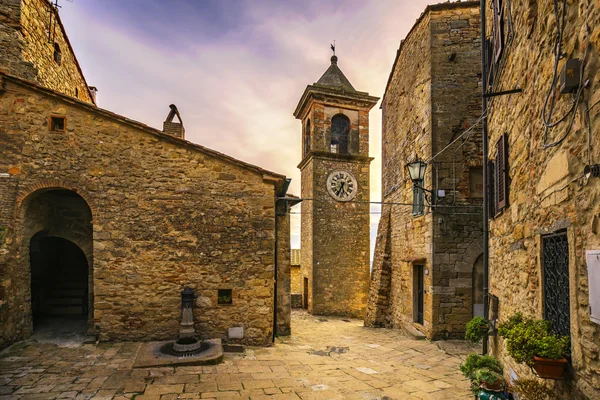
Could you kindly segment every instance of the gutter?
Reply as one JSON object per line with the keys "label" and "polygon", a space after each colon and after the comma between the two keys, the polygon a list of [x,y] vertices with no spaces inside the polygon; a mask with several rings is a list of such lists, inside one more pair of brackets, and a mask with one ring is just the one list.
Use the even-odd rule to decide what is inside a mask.
{"label": "gutter", "polygon": [[[483,286],[484,308],[484,318],[489,321],[489,200],[489,188],[490,182],[488,182],[488,127],[487,112],[488,108],[487,104],[488,100],[487,91],[488,81],[487,83],[488,70],[486,52],[486,0],[480,0],[481,34],[482,79],[482,140],[483,162],[483,184],[484,188],[483,199]],[[489,336],[487,332],[483,339],[482,350],[483,355],[488,354],[488,342]]]}

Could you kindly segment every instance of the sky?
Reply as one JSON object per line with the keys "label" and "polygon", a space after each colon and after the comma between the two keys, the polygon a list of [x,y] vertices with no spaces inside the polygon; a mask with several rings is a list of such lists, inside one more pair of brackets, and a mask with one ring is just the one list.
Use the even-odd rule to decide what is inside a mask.
{"label": "sky", "polygon": [[[70,0],[59,1],[61,18],[88,83],[98,88],[97,106],[160,129],[172,103],[178,106],[185,128],[186,139],[291,178],[290,193],[300,195],[300,171],[296,168],[301,158],[301,123],[292,114],[306,86],[317,81],[330,64],[330,44],[335,40],[339,66],[356,89],[381,98],[399,45],[427,5],[442,1],[411,0]],[[370,156],[375,158],[371,165],[371,201],[381,201],[381,111],[378,103],[370,112]],[[292,248],[300,247],[300,216],[295,213],[292,217]],[[380,207],[374,204],[371,208],[371,249],[374,247]]]}

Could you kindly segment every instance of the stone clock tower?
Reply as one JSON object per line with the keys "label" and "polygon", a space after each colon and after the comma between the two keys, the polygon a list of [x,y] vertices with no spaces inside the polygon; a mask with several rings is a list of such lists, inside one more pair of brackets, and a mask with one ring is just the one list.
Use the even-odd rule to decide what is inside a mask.
{"label": "stone clock tower", "polygon": [[301,171],[301,193],[303,200],[301,207],[301,266],[303,290],[303,306],[313,314],[349,316],[363,318],[366,306],[370,280],[370,238],[369,175],[371,159],[369,155],[369,111],[377,103],[378,98],[356,90],[337,65],[338,58],[334,55],[331,59],[331,65],[319,80],[306,88],[293,115],[302,121],[302,160],[298,166]]}

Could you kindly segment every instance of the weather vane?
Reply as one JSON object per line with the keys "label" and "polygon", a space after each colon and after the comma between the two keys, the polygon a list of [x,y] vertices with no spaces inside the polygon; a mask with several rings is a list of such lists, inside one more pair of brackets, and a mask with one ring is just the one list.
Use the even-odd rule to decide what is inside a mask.
{"label": "weather vane", "polygon": [[331,49],[333,52],[334,57],[335,55],[335,42],[336,42],[334,39],[333,44],[330,44]]}

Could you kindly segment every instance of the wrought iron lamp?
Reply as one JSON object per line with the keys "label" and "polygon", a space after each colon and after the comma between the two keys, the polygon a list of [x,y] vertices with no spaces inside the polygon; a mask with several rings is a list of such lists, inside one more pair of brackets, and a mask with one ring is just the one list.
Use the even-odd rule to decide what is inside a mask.
{"label": "wrought iron lamp", "polygon": [[[427,163],[417,157],[414,161],[410,162],[406,165],[410,177],[413,183],[413,191],[417,192],[422,190],[425,201],[431,206],[435,200],[436,196],[432,191],[425,188],[421,186],[423,184],[427,167]],[[422,211],[418,213],[413,209],[413,214],[417,215],[422,213]],[[413,207],[416,205],[413,203]]]}

